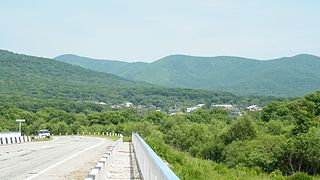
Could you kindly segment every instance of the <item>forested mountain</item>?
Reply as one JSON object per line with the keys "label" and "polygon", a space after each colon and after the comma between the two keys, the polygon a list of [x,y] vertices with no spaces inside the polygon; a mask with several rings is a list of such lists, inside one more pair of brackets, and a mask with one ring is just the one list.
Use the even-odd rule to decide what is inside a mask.
{"label": "forested mountain", "polygon": [[97,72],[72,65],[48,59],[12,53],[8,51],[0,50],[0,83],[1,93],[10,94],[18,96],[32,96],[49,98],[47,97],[74,98],[96,98],[100,95],[95,93],[102,87],[102,91],[111,95],[115,94],[114,89],[124,88],[147,87],[151,87],[151,85],[126,80],[111,74]]}
{"label": "forested mountain", "polygon": [[72,55],[62,55],[54,58],[58,60],[98,71],[111,73],[130,80],[143,81],[163,86],[199,89],[220,90],[242,95],[270,95],[282,97],[287,96],[300,96],[306,93],[320,89],[320,58],[312,55],[302,54],[295,56],[263,61],[259,60],[236,57],[221,56],[217,57],[200,57],[180,55],[174,55],[165,57],[152,63],[145,63],[139,62],[133,63],[105,60],[98,60]]}
{"label": "forested mountain", "polygon": [[[153,105],[162,109],[174,106],[183,107],[189,106],[198,103],[218,103],[227,102],[235,104],[248,103],[252,100],[257,103],[254,98],[248,99],[244,97],[241,98],[230,93],[216,92],[199,90],[181,89],[173,89],[165,88],[141,82],[136,82],[123,79],[114,75],[98,72],[91,70],[50,59],[36,57],[13,53],[8,51],[0,50],[0,95],[1,103],[9,102],[26,106],[27,103],[33,102],[32,107],[39,106],[43,101],[48,102],[62,100],[59,104],[69,101],[76,102],[81,101],[104,102],[108,105],[115,103],[121,103],[129,101],[135,104],[148,105]],[[73,110],[77,108],[70,108]],[[52,107],[51,103],[49,106]]]}

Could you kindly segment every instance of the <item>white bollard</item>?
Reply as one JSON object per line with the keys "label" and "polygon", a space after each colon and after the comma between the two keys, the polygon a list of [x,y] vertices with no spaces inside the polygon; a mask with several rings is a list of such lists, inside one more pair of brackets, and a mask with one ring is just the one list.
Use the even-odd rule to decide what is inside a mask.
{"label": "white bollard", "polygon": [[21,143],[25,142],[24,141],[23,136],[20,136],[19,138]]}

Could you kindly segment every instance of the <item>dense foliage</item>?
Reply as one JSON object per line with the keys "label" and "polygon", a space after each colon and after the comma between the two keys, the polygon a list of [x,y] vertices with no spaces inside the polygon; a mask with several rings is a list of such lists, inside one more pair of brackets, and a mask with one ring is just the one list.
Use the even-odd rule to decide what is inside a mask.
{"label": "dense foliage", "polygon": [[140,113],[133,109],[120,110],[116,111],[104,110],[100,112],[81,113],[71,112],[49,107],[41,108],[34,112],[18,108],[12,105],[8,105],[0,107],[0,131],[17,130],[16,118],[24,118],[28,120],[23,126],[23,134],[34,134],[40,129],[48,128],[52,133],[103,132],[110,131],[120,133],[130,138],[131,132],[137,132],[153,147],[156,152],[168,162],[177,175],[183,179],[285,179],[287,175],[289,179],[302,179],[319,178],[320,170],[320,91],[298,99],[291,101],[276,101],[269,103],[261,112],[248,112],[241,117],[230,116],[227,112],[221,109],[201,109],[190,114],[182,114],[171,116],[161,112]]}
{"label": "dense foliage", "polygon": [[289,96],[301,96],[307,93],[320,89],[320,58],[316,56],[302,54],[296,56],[265,61],[236,57],[218,56],[220,57],[203,57],[176,55],[165,57],[152,63],[129,63],[117,61],[104,61],[71,55],[64,55],[56,57],[55,59],[102,72],[111,73],[127,79],[142,81],[164,86],[169,87],[177,87],[197,89],[220,90],[230,92],[241,95],[256,95]]}

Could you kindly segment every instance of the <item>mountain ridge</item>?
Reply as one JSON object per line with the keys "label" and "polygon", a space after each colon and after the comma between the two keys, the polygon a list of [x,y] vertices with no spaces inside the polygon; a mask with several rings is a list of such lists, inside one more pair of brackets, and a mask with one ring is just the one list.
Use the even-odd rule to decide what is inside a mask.
{"label": "mountain ridge", "polygon": [[260,60],[231,56],[202,57],[183,55],[173,55],[167,56],[151,63],[145,63],[143,62],[137,63],[117,61],[99,60],[77,56],[59,56],[54,59],[102,72],[111,73],[130,80],[142,81],[162,86],[171,87],[214,90],[226,91],[242,95],[269,95],[282,97],[285,96],[300,96],[306,93],[320,89],[320,74],[317,69],[320,69],[320,57],[308,54],[297,54],[299,55],[268,60]]}
{"label": "mountain ridge", "polygon": [[141,61],[137,60],[132,60],[128,61],[124,60],[108,59],[100,58],[94,58],[86,56],[83,56],[75,54],[62,54],[54,57],[51,59],[56,59],[58,60],[64,58],[64,56],[81,58],[89,60],[99,61],[103,61],[120,62],[132,64],[135,63],[143,63],[150,64],[154,63],[163,59],[166,59],[172,57],[187,57],[206,58],[238,58],[256,61],[270,61],[288,58],[308,56],[318,58],[320,58],[320,56],[315,55],[306,53],[302,53],[298,54],[290,56],[285,56],[276,58],[268,59],[259,59],[251,58],[240,56],[230,56],[226,55],[210,56],[198,56],[194,55],[178,54],[173,54],[162,57],[154,61],[150,62]]}
{"label": "mountain ridge", "polygon": [[150,83],[131,81],[114,75],[88,69],[51,59],[15,53],[8,51],[0,50],[0,105],[8,103],[34,110],[33,107],[50,107],[54,104],[55,107],[65,107],[65,103],[71,103],[76,107],[89,108],[92,106],[81,105],[81,102],[104,102],[109,107],[114,104],[120,104],[124,102],[132,102],[133,104],[160,108],[160,109],[165,110],[176,105],[181,108],[191,106],[198,103],[204,103],[208,104],[215,103],[230,103],[243,106],[251,104],[250,101],[264,103],[272,97],[240,97],[228,92],[197,90],[177,88],[168,88],[150,84]]}

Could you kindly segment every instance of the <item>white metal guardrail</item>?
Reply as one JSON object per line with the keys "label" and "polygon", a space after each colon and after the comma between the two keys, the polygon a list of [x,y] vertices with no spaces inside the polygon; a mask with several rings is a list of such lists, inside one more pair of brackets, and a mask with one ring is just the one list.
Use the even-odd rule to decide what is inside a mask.
{"label": "white metal guardrail", "polygon": [[135,152],[135,153],[141,173],[143,177],[143,179],[148,180],[179,180],[179,179],[174,173],[163,161],[152,149],[137,133],[132,133],[132,142]]}

